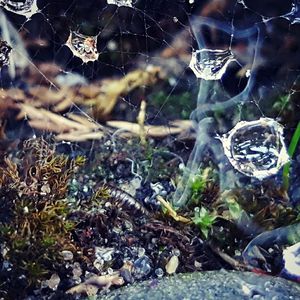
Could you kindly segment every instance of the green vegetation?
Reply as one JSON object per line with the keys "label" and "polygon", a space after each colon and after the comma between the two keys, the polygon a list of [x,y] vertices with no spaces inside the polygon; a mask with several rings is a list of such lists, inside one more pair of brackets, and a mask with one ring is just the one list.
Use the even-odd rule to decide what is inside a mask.
{"label": "green vegetation", "polygon": [[169,95],[164,91],[160,91],[155,93],[150,96],[151,103],[158,109],[163,109],[164,114],[166,114],[171,117],[187,119],[190,117],[191,112],[195,109],[196,105],[196,101],[197,97],[191,92],[184,92],[181,94],[173,94]]}
{"label": "green vegetation", "polygon": [[[300,122],[299,122],[295,131],[293,135],[288,149],[288,153],[291,159],[292,159],[293,156],[295,152],[300,139]],[[291,163],[289,162],[284,166],[283,171],[283,188],[286,190],[288,190],[289,186],[289,179],[290,169]]]}
{"label": "green vegetation", "polygon": [[215,214],[211,213],[204,207],[201,207],[199,210],[199,206],[195,208],[194,216],[192,219],[193,223],[197,226],[198,226],[203,235],[207,238],[210,230],[215,221],[215,220],[217,217]]}
{"label": "green vegetation", "polygon": [[67,219],[70,209],[67,198],[68,181],[77,168],[83,164],[85,159],[80,156],[72,160],[65,156],[56,154],[55,147],[51,147],[44,139],[32,139],[24,142],[23,147],[15,159],[5,158],[3,163],[0,167],[0,189],[5,191],[6,195],[12,195],[11,199],[1,198],[1,206],[6,212],[9,218],[0,221],[0,243],[5,246],[5,258],[11,265],[12,271],[4,283],[12,298],[16,297],[15,291],[17,287],[8,283],[18,284],[20,275],[24,280],[24,293],[56,269],[56,264],[62,259],[60,253],[64,250],[76,252],[71,236],[71,231],[75,228],[75,223]]}

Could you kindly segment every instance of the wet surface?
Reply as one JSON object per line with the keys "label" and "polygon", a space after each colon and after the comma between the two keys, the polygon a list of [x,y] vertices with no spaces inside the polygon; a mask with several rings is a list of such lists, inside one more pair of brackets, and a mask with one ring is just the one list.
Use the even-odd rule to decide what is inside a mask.
{"label": "wet surface", "polygon": [[178,275],[160,280],[152,280],[128,287],[122,288],[116,291],[111,292],[106,296],[102,296],[96,299],[110,300],[115,299],[123,300],[156,299],[174,299],[179,300],[184,299],[188,300],[201,299],[205,300],[210,299],[220,300],[239,299],[283,300],[296,300],[300,299],[300,289],[299,285],[290,282],[283,279],[260,275],[252,273],[230,272],[224,271]]}

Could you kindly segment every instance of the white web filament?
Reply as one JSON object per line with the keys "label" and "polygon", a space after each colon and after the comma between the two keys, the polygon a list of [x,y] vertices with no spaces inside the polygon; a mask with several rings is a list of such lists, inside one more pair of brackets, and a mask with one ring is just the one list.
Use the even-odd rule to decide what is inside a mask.
{"label": "white web filament", "polygon": [[7,42],[0,40],[0,68],[2,68],[4,66],[9,64],[9,60],[10,54],[12,49],[11,46],[9,46]]}
{"label": "white web filament", "polygon": [[202,49],[201,50],[197,50],[193,52],[189,67],[192,69],[197,78],[201,78],[207,80],[217,80],[221,79],[225,72],[228,66],[231,62],[236,60],[233,54],[230,49],[224,50]]}
{"label": "white web filament", "polygon": [[17,14],[24,16],[28,19],[31,18],[32,15],[36,14],[39,10],[37,6],[37,0],[0,0],[0,6],[4,7],[5,9],[14,13]]}
{"label": "white web filament", "polygon": [[239,122],[231,131],[221,137],[222,142],[225,154],[234,168],[240,172],[247,176],[254,177],[261,180],[272,175],[276,175],[282,166],[289,161],[289,157],[286,148],[283,137],[283,126],[274,120],[269,118],[261,118],[258,120],[248,122],[244,121]]}
{"label": "white web filament", "polygon": [[97,48],[97,36],[87,36],[74,31],[71,31],[68,39],[66,43],[66,46],[72,51],[73,55],[78,57],[85,63],[89,62],[90,61],[95,61],[98,59],[99,55]]}
{"label": "white web filament", "polygon": [[119,7],[123,6],[132,7],[132,0],[107,0],[107,4],[111,4],[119,6]]}

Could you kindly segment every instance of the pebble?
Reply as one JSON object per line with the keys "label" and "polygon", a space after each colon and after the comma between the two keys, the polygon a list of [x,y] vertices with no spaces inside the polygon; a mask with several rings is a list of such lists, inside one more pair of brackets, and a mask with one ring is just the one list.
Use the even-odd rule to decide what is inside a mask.
{"label": "pebble", "polygon": [[61,256],[62,255],[64,260],[66,261],[70,261],[73,260],[74,255],[73,254],[72,252],[68,250],[65,250],[61,252]]}

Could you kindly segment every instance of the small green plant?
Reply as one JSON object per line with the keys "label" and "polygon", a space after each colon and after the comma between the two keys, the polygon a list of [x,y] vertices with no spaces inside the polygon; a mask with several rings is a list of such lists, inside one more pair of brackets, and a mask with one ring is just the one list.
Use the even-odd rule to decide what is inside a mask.
{"label": "small green plant", "polygon": [[211,213],[204,207],[198,208],[200,207],[196,207],[195,209],[194,216],[192,219],[193,223],[197,226],[198,226],[200,230],[205,237],[206,239],[208,236],[208,234],[214,223],[217,216],[212,213]]}
{"label": "small green plant", "polygon": [[197,205],[200,203],[202,195],[207,186],[208,183],[211,178],[212,172],[211,168],[207,167],[206,169],[200,170],[200,172],[192,177],[191,178],[189,183],[191,191],[191,203],[193,203]]}
{"label": "small green plant", "polygon": [[[295,131],[293,135],[288,149],[288,153],[290,157],[291,158],[292,158],[295,152],[300,139],[300,122],[299,122]],[[283,188],[286,190],[288,190],[289,186],[289,182],[290,170],[291,163],[289,162],[284,166],[283,171]]]}

